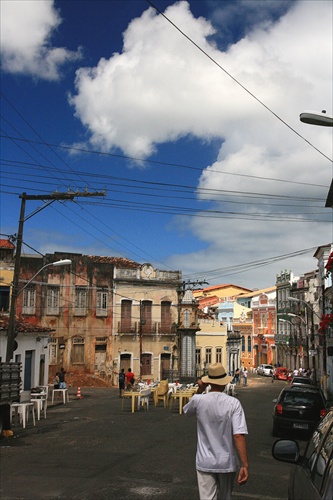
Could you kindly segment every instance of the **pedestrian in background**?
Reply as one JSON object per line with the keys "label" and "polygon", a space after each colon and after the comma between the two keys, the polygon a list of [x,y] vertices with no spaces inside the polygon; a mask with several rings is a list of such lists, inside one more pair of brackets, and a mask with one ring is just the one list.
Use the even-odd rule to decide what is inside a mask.
{"label": "pedestrian in background", "polygon": [[62,366],[60,373],[59,374],[59,388],[62,389],[66,389],[66,387],[65,376],[66,372]]}
{"label": "pedestrian in background", "polygon": [[234,377],[232,383],[239,384],[240,382],[240,370],[238,367],[235,372]]}
{"label": "pedestrian in background", "polygon": [[125,373],[127,389],[131,389],[132,388],[135,381],[135,376],[133,372],[132,373],[131,368],[128,368],[128,370],[126,374]]}
{"label": "pedestrian in background", "polygon": [[124,368],[122,368],[120,373],[118,375],[119,393],[119,397],[122,397],[125,387],[125,377]]}
{"label": "pedestrian in background", "polygon": [[[240,462],[240,467],[238,473],[238,484],[243,485],[248,479],[248,462],[245,435],[248,434],[244,411],[239,400],[224,393],[225,386],[232,381],[232,377],[227,375],[224,367],[219,362],[209,365],[208,374],[198,381],[199,388],[197,392],[184,407],[184,415],[195,415],[197,419],[197,441],[196,464],[197,476],[200,500],[231,500],[232,492],[237,470]],[[204,392],[209,384],[211,390],[207,393]]]}
{"label": "pedestrian in background", "polygon": [[245,367],[244,366],[243,375],[243,385],[246,386],[247,386],[248,372],[247,368]]}
{"label": "pedestrian in background", "polygon": [[54,386],[54,389],[59,389],[60,387],[60,385],[59,372],[56,372],[53,382]]}

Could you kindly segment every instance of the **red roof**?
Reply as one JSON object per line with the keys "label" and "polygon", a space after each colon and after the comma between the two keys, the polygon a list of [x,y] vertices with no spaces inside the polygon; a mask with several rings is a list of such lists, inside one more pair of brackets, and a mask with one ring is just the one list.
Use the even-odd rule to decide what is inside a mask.
{"label": "red roof", "polygon": [[199,299],[199,308],[202,308],[217,304],[219,303],[219,297],[214,295],[215,296],[204,297]]}
{"label": "red roof", "polygon": [[[28,323],[25,321],[16,317],[15,328],[16,331],[20,333],[49,333],[56,330],[46,327],[42,327],[38,326]],[[0,331],[7,331],[8,329],[9,317],[8,315],[0,314]]]}
{"label": "red roof", "polygon": [[0,248],[3,249],[15,249],[15,245],[12,243],[7,239],[0,239]]}
{"label": "red roof", "polygon": [[142,265],[134,261],[121,257],[96,256],[87,256],[95,263],[100,263],[111,264],[117,267],[122,268],[138,268]]}

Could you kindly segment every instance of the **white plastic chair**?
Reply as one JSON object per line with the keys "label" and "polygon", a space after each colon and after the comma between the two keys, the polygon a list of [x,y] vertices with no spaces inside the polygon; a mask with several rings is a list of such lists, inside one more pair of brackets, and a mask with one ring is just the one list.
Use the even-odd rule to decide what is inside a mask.
{"label": "white plastic chair", "polygon": [[138,398],[138,410],[140,407],[140,405],[144,407],[146,404],[146,408],[148,412],[149,406],[149,400],[151,392],[151,390],[150,388],[140,389],[140,395]]}

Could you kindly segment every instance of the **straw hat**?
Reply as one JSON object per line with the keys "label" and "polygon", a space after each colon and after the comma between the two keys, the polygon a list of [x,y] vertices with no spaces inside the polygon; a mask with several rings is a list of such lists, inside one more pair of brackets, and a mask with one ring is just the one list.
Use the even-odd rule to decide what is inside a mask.
{"label": "straw hat", "polygon": [[203,383],[208,384],[212,384],[224,386],[231,382],[233,378],[232,376],[228,376],[226,372],[224,367],[219,363],[214,363],[209,366],[208,371],[208,375],[203,377],[201,379]]}

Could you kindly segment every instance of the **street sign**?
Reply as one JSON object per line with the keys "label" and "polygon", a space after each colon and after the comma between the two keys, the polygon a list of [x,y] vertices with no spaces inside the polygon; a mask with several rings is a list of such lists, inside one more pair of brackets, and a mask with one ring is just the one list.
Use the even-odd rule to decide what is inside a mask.
{"label": "street sign", "polygon": [[311,350],[309,350],[309,356],[315,356],[317,354],[317,350],[315,349]]}

